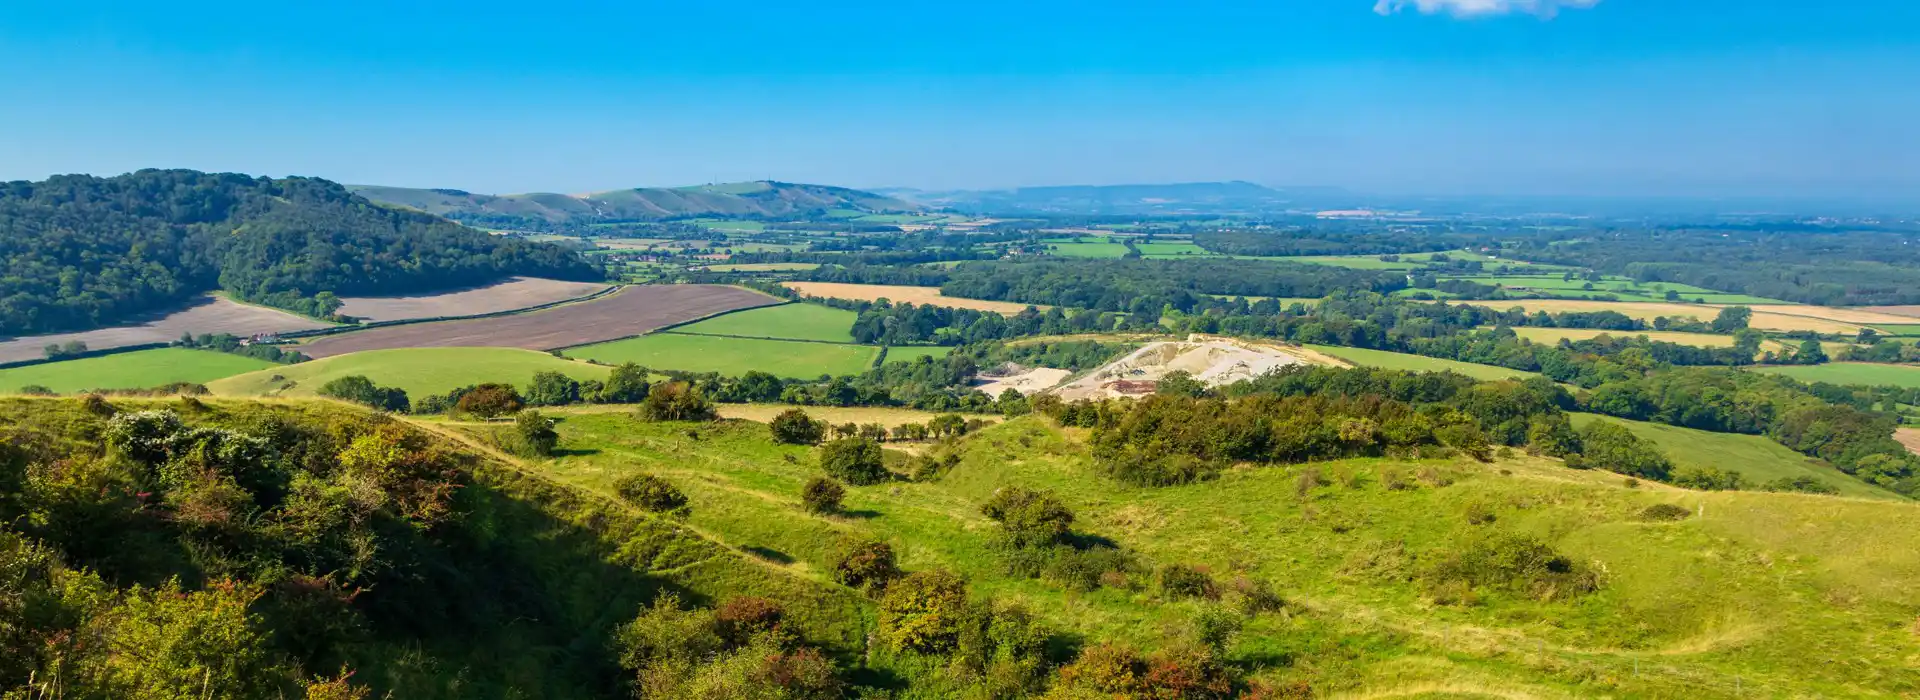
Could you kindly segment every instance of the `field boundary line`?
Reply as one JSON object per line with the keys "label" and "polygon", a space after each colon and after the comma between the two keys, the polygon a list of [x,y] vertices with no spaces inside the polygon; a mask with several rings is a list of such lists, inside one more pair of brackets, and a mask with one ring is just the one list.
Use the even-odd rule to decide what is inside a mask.
{"label": "field boundary line", "polygon": [[787,338],[693,332],[677,330],[662,330],[654,333],[659,334],[668,334],[701,337],[726,338],[806,343],[837,345],[860,347],[880,347],[882,346],[854,342],[832,341],[813,339]]}
{"label": "field boundary line", "polygon": [[781,306],[797,302],[790,300],[782,300],[748,288],[735,285],[722,285],[756,292],[776,302],[774,303],[725,310],[662,327],[651,329],[643,333],[597,341],[549,348],[545,348],[545,352],[556,352],[621,341],[669,332],[673,329],[735,313],[751,310]]}

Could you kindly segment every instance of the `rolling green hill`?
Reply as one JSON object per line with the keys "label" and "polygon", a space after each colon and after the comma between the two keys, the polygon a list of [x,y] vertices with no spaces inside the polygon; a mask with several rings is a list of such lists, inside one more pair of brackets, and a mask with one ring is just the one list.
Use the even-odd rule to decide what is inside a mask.
{"label": "rolling green hill", "polygon": [[403,348],[358,352],[291,365],[279,366],[208,382],[211,392],[226,396],[313,396],[320,386],[333,379],[354,375],[366,376],[378,385],[402,388],[414,399],[484,382],[505,382],[524,388],[538,371],[557,371],[579,380],[607,378],[612,368],[562,359],[546,353],[512,348],[449,347],[445,348]]}
{"label": "rolling green hill", "polygon": [[924,206],[849,188],[763,181],[670,188],[635,188],[576,195],[545,193],[490,195],[447,189],[425,189],[362,185],[348,186],[351,191],[371,200],[412,208],[467,223],[505,227],[532,222],[551,224],[588,223],[597,221],[650,220],[693,216],[760,217],[792,216],[838,209],[870,213],[921,211]]}
{"label": "rolling green hill", "polygon": [[1711,468],[1734,471],[1743,475],[1751,488],[1782,478],[1811,477],[1836,488],[1842,495],[1873,498],[1903,499],[1898,495],[1862,481],[1793,451],[1763,436],[1711,432],[1582,413],[1569,415],[1576,428],[1595,422],[1609,422],[1627,427],[1637,436],[1653,443],[1678,467]]}

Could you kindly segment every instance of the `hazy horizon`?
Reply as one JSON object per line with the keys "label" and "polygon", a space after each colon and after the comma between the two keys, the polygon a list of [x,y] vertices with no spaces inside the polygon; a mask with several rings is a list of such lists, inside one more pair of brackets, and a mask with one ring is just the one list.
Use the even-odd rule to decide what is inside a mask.
{"label": "hazy horizon", "polygon": [[0,114],[0,180],[73,172],[109,175],[155,166],[320,177],[342,182],[494,193],[591,191],[765,179],[864,188],[970,189],[1245,180],[1276,187],[1327,186],[1389,196],[1780,198],[1913,201],[1920,196],[1920,93],[1896,87],[1920,83],[1920,8],[1894,0],[1810,5],[1779,0],[1708,0],[1680,5],[1634,0],[1324,0],[1317,2],[1108,3],[1095,12],[1067,4],[978,3],[959,8],[854,2],[826,14],[778,4],[740,7],[556,5],[541,10],[484,2],[444,11],[353,1],[316,7],[210,2],[175,8],[116,1],[82,7],[30,0],[0,30],[0,60],[16,69],[14,109]]}

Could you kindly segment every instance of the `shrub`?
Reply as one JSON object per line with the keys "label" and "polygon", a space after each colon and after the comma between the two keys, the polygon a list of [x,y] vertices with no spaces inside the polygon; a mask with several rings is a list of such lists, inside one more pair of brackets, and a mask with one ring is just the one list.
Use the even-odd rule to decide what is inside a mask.
{"label": "shrub", "polygon": [[785,618],[784,608],[777,602],[764,598],[749,596],[741,596],[727,599],[715,610],[715,629],[721,639],[730,646],[744,646],[756,635],[780,631]]}
{"label": "shrub", "polygon": [[636,413],[641,420],[652,422],[671,421],[705,421],[714,419],[716,415],[711,405],[697,389],[687,382],[666,382],[651,386]]}
{"label": "shrub", "polygon": [[820,514],[829,514],[839,512],[846,489],[836,481],[822,477],[811,478],[804,486],[801,495],[804,509],[809,513]]}
{"label": "shrub", "polygon": [[531,405],[540,406],[557,406],[578,403],[581,399],[581,384],[569,376],[556,371],[542,371],[534,374],[525,396],[526,402]]}
{"label": "shrub", "polygon": [[1810,476],[1784,477],[1760,485],[1761,490],[1776,492],[1793,492],[1831,495],[1840,492],[1837,488],[1825,482]]}
{"label": "shrub", "polygon": [[1015,486],[999,488],[981,507],[982,514],[1000,523],[1005,540],[1015,548],[1046,546],[1061,542],[1070,534],[1075,515],[1050,491],[1038,491]]}
{"label": "shrub", "polygon": [[842,438],[822,445],[819,452],[819,464],[829,475],[854,485],[870,485],[885,481],[890,475],[884,467],[884,456],[878,443],[865,438]]}
{"label": "shrub", "polygon": [[1610,422],[1597,421],[1585,427],[1580,436],[1584,448],[1578,459],[1568,459],[1568,465],[1577,468],[1603,469],[1625,475],[1666,482],[1671,475],[1672,467],[1667,458],[1651,445],[1640,439],[1627,428]]}
{"label": "shrub", "polygon": [[1200,598],[1213,599],[1219,597],[1215,580],[1205,571],[1200,568],[1181,564],[1167,564],[1158,571],[1158,585],[1163,595],[1170,599]]}
{"label": "shrub", "polygon": [[559,436],[553,427],[553,421],[545,417],[537,411],[524,410],[516,414],[514,433],[516,439],[514,447],[524,455],[542,457],[551,455],[557,446]]}
{"label": "shrub", "polygon": [[1279,611],[1285,607],[1285,600],[1275,592],[1267,582],[1263,580],[1242,577],[1235,580],[1231,589],[1233,594],[1232,601],[1238,611],[1243,615],[1252,616],[1262,613]]}
{"label": "shrub", "polygon": [[322,385],[317,391],[320,395],[358,403],[385,411],[406,412],[410,406],[406,392],[398,388],[380,387],[364,376],[352,375],[334,379]]}
{"label": "shrub", "polygon": [[859,541],[846,544],[838,554],[834,566],[835,580],[847,586],[867,590],[883,588],[900,574],[892,548],[884,542],[870,541]]}
{"label": "shrub", "polygon": [[1678,521],[1687,519],[1692,515],[1692,511],[1687,508],[1678,505],[1662,503],[1650,506],[1640,512],[1639,519],[1647,521]]}
{"label": "shrub", "polygon": [[599,392],[598,400],[603,403],[613,403],[624,404],[642,402],[649,394],[650,386],[647,380],[648,371],[632,363],[625,363],[614,368]]}
{"label": "shrub", "polygon": [[1454,550],[1442,554],[1428,565],[1422,578],[1430,595],[1439,600],[1461,599],[1475,589],[1504,590],[1546,600],[1588,593],[1600,587],[1597,574],[1561,554],[1548,545],[1529,536],[1503,533],[1472,538]]}
{"label": "shrub", "polygon": [[1091,591],[1103,586],[1118,587],[1125,584],[1127,572],[1134,568],[1133,560],[1123,551],[1112,547],[1098,546],[1081,549],[1062,545],[1046,549],[1047,558],[1040,565],[1039,575],[1042,580],[1075,591]]}
{"label": "shrub", "polygon": [[1244,616],[1236,612],[1217,605],[1204,605],[1196,611],[1190,621],[1195,641],[1206,647],[1216,654],[1223,653],[1231,642],[1240,632],[1244,623]]}
{"label": "shrub", "polygon": [[678,510],[686,506],[688,501],[684,494],[669,482],[653,475],[642,472],[635,472],[620,478],[615,484],[615,489],[621,498],[635,505],[652,512],[668,512]]}
{"label": "shrub", "polygon": [[813,419],[801,409],[788,409],[777,416],[770,422],[769,427],[774,440],[783,444],[812,445],[818,444],[824,437],[826,430],[826,423]]}
{"label": "shrub", "polygon": [[940,570],[930,570],[910,574],[891,584],[880,602],[880,629],[883,636],[895,648],[921,653],[941,653],[954,649],[967,611],[967,594],[964,581],[952,573]]}
{"label": "shrub", "polygon": [[486,383],[465,390],[454,405],[455,412],[474,416],[484,419],[489,419],[518,412],[524,406],[524,402],[516,390],[507,384]]}
{"label": "shrub", "polygon": [[1673,484],[1680,487],[1699,490],[1718,491],[1740,490],[1745,484],[1745,477],[1737,472],[1717,468],[1688,466],[1674,470],[1671,475]]}

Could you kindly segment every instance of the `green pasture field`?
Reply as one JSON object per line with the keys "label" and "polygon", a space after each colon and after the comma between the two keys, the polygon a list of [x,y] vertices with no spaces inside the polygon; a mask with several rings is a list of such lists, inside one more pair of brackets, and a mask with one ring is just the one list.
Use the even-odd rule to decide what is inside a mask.
{"label": "green pasture field", "polygon": [[791,303],[732,312],[672,329],[672,332],[715,335],[849,343],[854,342],[849,330],[858,316],[856,312],[811,303]]}
{"label": "green pasture field", "polygon": [[702,372],[716,372],[735,376],[758,370],[789,378],[813,378],[825,375],[839,376],[859,374],[871,368],[879,347],[846,344],[689,335],[668,332],[569,349],[565,351],[566,356],[612,364],[634,362],[650,368]]}
{"label": "green pasture field", "polygon": [[[1305,683],[1324,697],[1815,697],[1871,695],[1912,683],[1913,576],[1920,571],[1920,507],[1887,501],[1753,492],[1691,492],[1648,483],[1630,489],[1616,474],[1566,469],[1559,461],[1518,455],[1488,464],[1456,459],[1412,461],[1363,459],[1231,470],[1217,480],[1168,488],[1132,488],[1105,476],[1082,437],[1031,416],[984,429],[958,445],[959,463],[940,478],[848,487],[844,515],[816,516],[800,508],[800,487],[821,473],[811,447],[774,444],[764,423],[640,423],[621,412],[559,409],[562,457],[531,462],[524,468],[569,486],[611,496],[616,478],[641,470],[670,481],[690,498],[686,521],[692,528],[794,575],[826,581],[843,540],[889,542],[905,570],[948,569],[965,578],[974,595],[1021,606],[1072,636],[1161,649],[1189,629],[1196,613],[1218,603],[1176,600],[1157,591],[1151,571],[1168,563],[1200,567],[1228,588],[1236,579],[1266,583],[1285,601],[1285,611],[1235,618],[1242,626],[1221,652],[1226,663],[1248,665],[1260,680]],[[1138,568],[1115,586],[1074,593],[1046,580],[1009,574],[995,524],[980,514],[980,503],[1010,485],[1051,491],[1074,512],[1073,531],[1110,541],[1130,552]],[[1474,538],[1497,534],[1537,537],[1571,560],[1604,572],[1597,593],[1539,598],[1489,589],[1466,604],[1436,604],[1416,580],[1421,567]],[[1651,523],[1638,514],[1659,503],[1707,516]],[[486,434],[504,427],[455,423],[454,428]]]}
{"label": "green pasture field", "polygon": [[1920,324],[1879,324],[1871,327],[1881,332],[1882,336],[1912,337],[1915,336],[1920,336]]}
{"label": "green pasture field", "polygon": [[1825,382],[1835,384],[1876,386],[1887,385],[1908,388],[1920,388],[1920,366],[1841,362],[1816,365],[1775,366],[1753,367],[1755,371],[1786,376],[1805,382]]}
{"label": "green pasture field", "polygon": [[770,272],[793,271],[804,271],[816,269],[821,265],[817,263],[793,263],[763,263],[712,265],[707,267],[708,271],[719,272]]}
{"label": "green pasture field", "polygon": [[1378,350],[1344,347],[1309,345],[1313,349],[1360,365],[1386,369],[1428,372],[1450,371],[1477,379],[1486,380],[1522,379],[1540,376],[1536,373],[1494,366]]}
{"label": "green pasture field", "polygon": [[758,221],[730,220],[696,219],[689,222],[711,230],[722,231],[758,232],[766,229],[767,223]]}
{"label": "green pasture field", "polygon": [[1125,256],[1128,251],[1124,245],[1117,243],[1079,243],[1063,242],[1049,244],[1049,251],[1056,256],[1072,258],[1106,258],[1117,259]]}
{"label": "green pasture field", "polygon": [[64,394],[96,389],[145,389],[180,382],[201,384],[265,368],[282,366],[272,362],[216,351],[181,348],[159,348],[4,369],[0,369],[0,393],[14,393],[27,386],[39,386]]}
{"label": "green pasture field", "polygon": [[1136,243],[1135,247],[1139,249],[1143,257],[1152,258],[1179,258],[1216,256],[1217,255],[1193,243],[1163,242]]}
{"label": "green pasture field", "polygon": [[612,368],[558,358],[543,352],[511,348],[450,347],[442,348],[402,348],[365,351],[255,371],[207,383],[213,393],[228,396],[313,396],[320,386],[333,379],[354,375],[364,375],[377,385],[403,388],[412,399],[481,383],[505,383],[524,388],[538,371],[557,371],[579,380],[607,378]]}
{"label": "green pasture field", "polygon": [[1764,436],[1717,433],[1590,414],[1575,413],[1570,416],[1576,428],[1596,422],[1609,422],[1629,428],[1636,436],[1654,443],[1676,467],[1716,468],[1742,473],[1751,488],[1776,479],[1809,476],[1838,489],[1841,495],[1907,501],[1903,497],[1859,480],[1796,452]]}
{"label": "green pasture field", "polygon": [[888,348],[884,363],[908,362],[916,360],[921,357],[944,358],[951,352],[952,348],[945,346],[893,346]]}
{"label": "green pasture field", "polygon": [[1404,255],[1400,261],[1393,262],[1383,261],[1376,255],[1357,255],[1355,256],[1298,256],[1276,257],[1236,256],[1244,258],[1278,260],[1292,262],[1335,266],[1366,270],[1400,270],[1411,271],[1424,263],[1411,261]]}

